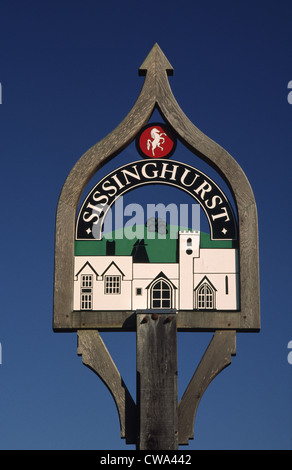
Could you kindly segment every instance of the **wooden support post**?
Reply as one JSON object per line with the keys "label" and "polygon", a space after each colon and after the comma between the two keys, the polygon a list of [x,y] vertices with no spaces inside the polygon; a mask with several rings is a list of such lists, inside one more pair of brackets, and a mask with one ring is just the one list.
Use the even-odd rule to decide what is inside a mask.
{"label": "wooden support post", "polygon": [[154,311],[143,311],[137,312],[137,401],[139,417],[139,425],[138,450],[178,450],[178,411],[177,376],[177,320],[175,311],[165,310],[160,310],[159,313]]}

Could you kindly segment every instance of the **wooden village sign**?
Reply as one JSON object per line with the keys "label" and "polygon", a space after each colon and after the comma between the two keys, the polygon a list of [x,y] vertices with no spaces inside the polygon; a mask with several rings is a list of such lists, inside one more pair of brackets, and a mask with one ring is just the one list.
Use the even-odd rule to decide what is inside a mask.
{"label": "wooden village sign", "polygon": [[[173,96],[168,79],[174,70],[156,43],[139,70],[140,75],[145,76],[144,85],[133,108],[117,128],[83,155],[68,175],[59,198],[56,221],[55,250],[54,315],[53,327],[55,332],[78,331],[78,354],[82,356],[83,363],[94,371],[104,382],[112,394],[118,409],[122,438],[142,450],[161,450],[176,449],[193,438],[195,414],[201,397],[209,384],[231,361],[231,356],[236,354],[236,332],[254,332],[260,329],[258,252],[257,215],[255,200],[247,178],[238,164],[226,151],[196,128],[186,117]],[[117,244],[103,241],[102,230],[107,212],[123,194],[138,187],[156,188],[161,184],[171,185],[191,195],[204,211],[210,227],[210,243],[217,242],[216,248],[203,246],[200,230],[178,230],[178,257],[170,263],[166,260],[151,262],[143,247],[144,258],[137,256],[137,241],[131,252],[117,251]],[[132,399],[98,331],[135,331],[137,342],[137,402]],[[179,404],[177,393],[177,331],[210,331],[214,334]],[[222,190],[211,178],[191,165],[179,161],[176,151],[177,141],[219,173],[232,193],[235,211]],[[79,205],[86,185],[105,163],[113,159],[133,141],[136,141],[137,153],[135,161],[115,169],[101,179]],[[161,121],[153,123],[150,119],[155,109],[161,114]]]}

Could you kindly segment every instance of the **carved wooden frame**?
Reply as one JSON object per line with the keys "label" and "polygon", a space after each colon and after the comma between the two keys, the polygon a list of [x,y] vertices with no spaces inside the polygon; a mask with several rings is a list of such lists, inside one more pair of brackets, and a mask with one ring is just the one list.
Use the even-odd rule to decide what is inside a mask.
{"label": "carved wooden frame", "polygon": [[87,151],[78,161],[69,174],[62,189],[57,207],[55,241],[54,313],[53,326],[54,331],[74,331],[82,329],[115,330],[135,331],[136,323],[134,311],[98,312],[73,312],[74,256],[75,226],[77,208],[86,185],[103,164],[111,159],[131,143],[143,126],[147,124],[156,106],[165,120],[186,147],[213,167],[225,180],[231,191],[237,208],[239,230],[240,307],[239,311],[233,312],[220,311],[210,312],[179,311],[177,321],[179,331],[188,330],[214,331],[218,329],[242,331],[259,331],[260,325],[258,241],[257,210],[252,189],[242,169],[229,153],[205,135],[188,119],[179,106],[171,90],[167,76],[173,74],[173,69],[158,45],[156,43],[139,69],[139,74],[145,76],[143,87],[134,106],[122,122],[110,134]]}

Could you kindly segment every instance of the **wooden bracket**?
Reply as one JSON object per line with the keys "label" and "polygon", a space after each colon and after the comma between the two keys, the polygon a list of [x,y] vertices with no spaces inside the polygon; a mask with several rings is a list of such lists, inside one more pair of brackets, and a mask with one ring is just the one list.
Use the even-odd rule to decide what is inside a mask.
{"label": "wooden bracket", "polygon": [[121,434],[121,438],[125,438],[127,444],[136,444],[136,429],[137,422],[136,411],[136,405],[129,392],[100,335],[98,330],[78,330],[78,346],[77,353],[82,356],[82,363],[98,375],[108,388],[114,399],[119,414]]}
{"label": "wooden bracket", "polygon": [[225,368],[231,364],[231,356],[236,355],[236,331],[216,331],[197,368],[179,404],[178,411],[179,433],[178,437],[180,445],[187,445],[190,438],[193,439],[194,433],[194,423],[197,410],[200,400],[211,381]]}
{"label": "wooden bracket", "polygon": [[225,368],[231,364],[231,357],[236,355],[236,331],[224,330],[215,332],[178,406],[177,405],[177,334],[176,315],[163,312],[157,314],[137,313],[137,406],[132,398],[98,331],[94,330],[78,330],[78,355],[82,355],[82,362],[100,377],[109,390],[113,397],[119,414],[121,438],[125,438],[127,444],[135,444],[139,450],[175,450],[180,445],[187,445],[189,440],[194,438],[194,422],[199,403],[205,391],[214,378]]}

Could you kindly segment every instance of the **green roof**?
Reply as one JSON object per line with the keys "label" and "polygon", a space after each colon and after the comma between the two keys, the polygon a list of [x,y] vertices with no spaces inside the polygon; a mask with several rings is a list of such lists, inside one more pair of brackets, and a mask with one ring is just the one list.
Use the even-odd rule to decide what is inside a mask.
{"label": "green roof", "polygon": [[[173,238],[173,234],[178,232],[178,228],[171,227],[167,226],[168,232],[165,236],[160,235],[156,232],[147,232],[147,227],[138,226],[136,229],[137,236],[131,239],[129,238],[134,235],[133,227],[126,227],[106,235],[102,240],[79,240],[75,241],[75,256],[104,256],[109,254],[110,244],[113,248],[113,244],[109,243],[114,241],[114,254],[117,256],[131,256],[140,253],[140,259],[138,256],[137,261],[141,261],[142,255],[142,262],[173,263],[178,262],[178,238]],[[210,234],[202,232],[200,234],[200,248],[233,248],[237,247],[237,241],[213,240],[210,239]],[[124,232],[127,235],[128,230],[128,236],[123,236]]]}

